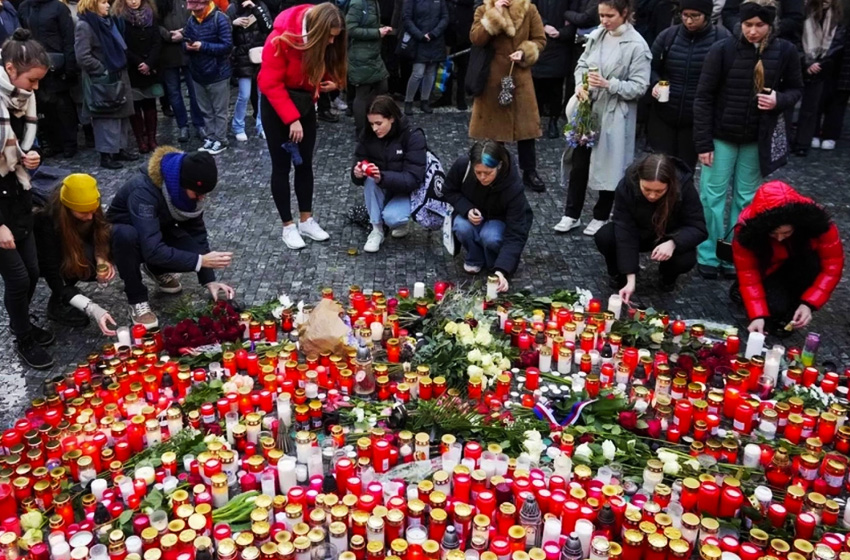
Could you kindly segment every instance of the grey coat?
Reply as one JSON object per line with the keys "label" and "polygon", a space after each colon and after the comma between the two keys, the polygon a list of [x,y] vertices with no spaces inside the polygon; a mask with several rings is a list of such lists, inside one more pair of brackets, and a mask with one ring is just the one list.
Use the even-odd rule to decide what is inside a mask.
{"label": "grey coat", "polygon": [[162,43],[160,55],[160,68],[179,68],[187,65],[182,40],[172,41],[170,32],[183,28],[190,14],[186,0],[163,0],[157,4],[170,9],[163,11],[160,7],[159,12],[161,17],[160,24],[160,34],[162,38]]}
{"label": "grey coat", "polygon": [[583,53],[579,59],[575,71],[575,82],[580,84],[589,67],[597,67],[610,84],[608,88],[591,90],[593,102],[593,112],[599,123],[600,135],[597,145],[592,149],[589,185],[594,190],[614,191],[627,168],[634,159],[637,112],[638,102],[648,88],[650,76],[652,55],[650,49],[644,40],[631,24],[623,24],[627,27],[621,36],[617,58],[602,62],[602,41],[607,32],[602,26],[590,34]]}
{"label": "grey coat", "polygon": [[[83,80],[96,76],[102,76],[106,71],[106,66],[101,62],[104,57],[99,40],[87,22],[78,19],[75,30],[75,51],[77,64],[83,75]],[[124,83],[127,94],[125,103],[113,112],[92,114],[83,100],[83,123],[90,119],[115,119],[128,118],[134,114],[134,109],[132,97],[132,90],[127,69],[125,67],[121,72],[121,79]]]}

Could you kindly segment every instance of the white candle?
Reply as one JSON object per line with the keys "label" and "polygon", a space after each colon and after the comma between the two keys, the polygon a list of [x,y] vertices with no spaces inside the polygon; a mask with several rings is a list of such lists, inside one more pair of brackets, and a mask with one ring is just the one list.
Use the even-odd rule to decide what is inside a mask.
{"label": "white candle", "polygon": [[552,353],[550,348],[546,347],[540,350],[539,357],[539,370],[544,373],[547,373],[551,371],[552,357]]}
{"label": "white candle", "polygon": [[155,472],[154,468],[150,466],[140,466],[135,469],[134,478],[137,480],[144,480],[147,485],[151,485],[156,481]]}
{"label": "white candle", "polygon": [[781,360],[786,350],[780,345],[774,345],[767,353],[766,355],[763,374],[770,377],[774,380],[774,387],[778,384],[779,371],[781,366]]}
{"label": "white candle", "polygon": [[585,351],[579,348],[574,351],[573,355],[574,359],[574,363],[577,365],[580,365],[582,356],[585,354]]}
{"label": "white candle", "polygon": [[129,327],[121,326],[116,331],[117,338],[119,346],[132,346],[132,342],[131,335]]}
{"label": "white candle", "polygon": [[374,342],[380,342],[382,339],[384,330],[384,326],[379,322],[375,321],[375,322],[371,323],[370,327],[371,333],[371,340]]}
{"label": "white candle", "polygon": [[276,494],[275,477],[275,473],[273,468],[266,468],[261,474],[261,489],[263,494],[268,496],[274,498]]}
{"label": "white candle", "polygon": [[546,543],[553,542],[558,542],[561,532],[561,521],[557,518],[550,518],[545,521],[542,535],[541,544],[545,545]]}
{"label": "white candle", "polygon": [[559,353],[557,369],[559,374],[569,374],[571,371],[571,367],[572,363],[571,359],[571,355],[568,353],[565,354]]}
{"label": "white candle", "polygon": [[285,456],[279,460],[277,467],[278,467],[279,486],[280,486],[281,493],[286,494],[292,487],[296,486],[297,483],[295,471],[296,462],[294,458],[289,456]]}
{"label": "white candle", "polygon": [[51,553],[53,560],[70,560],[70,547],[68,543],[64,541],[55,543],[51,548]]}
{"label": "white candle", "polygon": [[425,284],[422,282],[416,282],[414,285],[413,294],[413,298],[417,299],[425,297]]}
{"label": "white candle", "polygon": [[505,323],[508,317],[508,313],[502,309],[501,308],[497,311],[497,315],[499,319],[499,329],[504,330]]}
{"label": "white candle", "polygon": [[104,479],[94,479],[91,484],[91,492],[99,503],[102,500],[103,494],[107,487],[107,481]]}
{"label": "white candle", "polygon": [[622,298],[617,294],[613,294],[609,297],[608,304],[608,311],[614,313],[615,319],[619,319],[621,314],[622,306]]}
{"label": "white candle", "polygon": [[751,332],[748,337],[746,350],[745,354],[745,358],[748,359],[756,355],[761,355],[762,351],[763,351],[765,338],[764,334],[756,332]]}
{"label": "white candle", "polygon": [[590,520],[584,519],[580,519],[576,521],[575,527],[575,531],[581,544],[583,553],[583,558],[589,558],[591,537],[593,530],[593,524]]}
{"label": "white candle", "polygon": [[753,444],[747,444],[744,449],[743,466],[747,468],[755,468],[759,465],[761,456],[761,449],[759,445]]}

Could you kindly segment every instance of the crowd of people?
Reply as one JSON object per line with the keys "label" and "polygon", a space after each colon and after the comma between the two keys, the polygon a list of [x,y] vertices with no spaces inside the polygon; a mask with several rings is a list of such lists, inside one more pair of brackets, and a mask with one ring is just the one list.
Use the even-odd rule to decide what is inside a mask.
{"label": "crowd of people", "polygon": [[[561,136],[561,118],[575,119],[576,107],[590,104],[596,137],[564,152],[566,197],[564,216],[553,230],[563,234],[579,228],[588,186],[599,194],[584,234],[594,238],[615,289],[627,304],[635,292],[641,252],[659,264],[659,290],[673,291],[678,278],[695,268],[703,278],[734,277],[730,297],[745,307],[751,331],[781,333],[806,326],[827,301],[843,273],[843,248],[835,225],[821,206],[784,183],[763,179],[788,161],[789,151],[803,158],[810,148],[835,149],[850,92],[850,53],[844,54],[845,17],[838,0],[726,0],[641,1],[634,7],[630,0],[339,0],[322,2],[194,0],[24,0],[18,5],[0,3],[0,146],[0,274],[5,284],[4,301],[20,357],[33,368],[49,368],[54,362],[44,348],[56,337],[31,321],[29,305],[40,276],[51,289],[47,317],[63,325],[83,326],[93,319],[105,335],[114,335],[111,313],[81,293],[76,284],[121,278],[133,323],[158,327],[142,277],[147,274],[164,294],[181,292],[180,273],[194,272],[213,298],[234,296],[233,288],[216,280],[214,271],[231,265],[232,253],[211,250],[203,217],[207,196],[219,182],[215,155],[248,138],[248,104],[252,104],[255,135],[266,140],[272,165],[271,192],[283,225],[282,240],[293,251],[330,238],[313,216],[314,156],[319,121],[337,123],[342,110],[352,115],[357,141],[349,178],[361,190],[370,228],[363,251],[377,253],[387,238],[404,238],[431,201],[450,209],[445,222],[462,251],[466,273],[492,273],[504,292],[518,267],[535,218],[526,194],[547,189],[537,171],[537,138]],[[33,201],[31,175],[45,156],[74,156],[80,127],[108,170],[151,153],[145,166],[120,187],[104,212],[96,179],[87,174],[68,175],[45,202]],[[465,112],[470,97],[469,152],[443,169],[412,115],[433,112],[432,93],[442,72],[441,103]],[[178,144],[191,140],[190,122],[202,146],[193,153],[158,144],[158,101],[165,116],[176,120]],[[640,138],[646,141],[648,155],[635,156]],[[298,203],[297,221],[290,204],[293,189]],[[441,188],[434,190],[434,173],[444,176]],[[725,204],[730,192],[732,205],[727,224]]]}

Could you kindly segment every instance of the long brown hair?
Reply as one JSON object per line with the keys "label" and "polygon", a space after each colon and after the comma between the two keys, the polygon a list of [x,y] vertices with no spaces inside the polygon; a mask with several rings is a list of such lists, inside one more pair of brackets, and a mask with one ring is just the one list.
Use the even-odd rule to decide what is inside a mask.
{"label": "long brown hair", "polygon": [[[115,0],[110,11],[111,15],[118,17],[124,17],[125,15],[130,9],[127,5],[126,0]],[[154,2],[147,0],[141,0],[139,10],[146,6],[150,7],[153,13],[154,19],[155,21],[157,17],[157,8]]]}
{"label": "long brown hair", "polygon": [[95,272],[85,252],[83,237],[90,233],[96,258],[110,260],[110,246],[111,228],[101,207],[97,208],[90,222],[83,222],[74,217],[71,210],[62,204],[60,197],[61,188],[56,188],[52,194],[46,209],[60,237],[62,248],[62,260],[60,268],[63,277],[71,279],[84,279],[92,277]]}
{"label": "long brown hair", "polygon": [[656,181],[666,184],[668,188],[664,195],[659,199],[659,203],[653,215],[652,222],[657,238],[661,240],[666,234],[666,228],[675,205],[679,201],[681,188],[675,161],[667,155],[659,153],[651,153],[633,167],[633,181],[639,185],[641,180],[648,181]]}
{"label": "long brown hair", "polygon": [[[281,41],[291,48],[302,51],[302,65],[311,85],[318,86],[325,75],[329,74],[335,83],[341,88],[345,87],[347,74],[347,37],[344,16],[334,3],[324,2],[309,9],[305,14],[307,34],[305,41],[300,34],[285,32],[273,41]],[[339,29],[340,33],[335,37],[333,44],[329,43],[332,29]]]}

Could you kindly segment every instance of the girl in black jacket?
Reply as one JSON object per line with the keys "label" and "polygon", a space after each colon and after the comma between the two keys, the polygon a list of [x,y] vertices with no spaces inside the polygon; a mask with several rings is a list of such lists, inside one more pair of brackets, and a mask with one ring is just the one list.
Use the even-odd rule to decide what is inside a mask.
{"label": "girl in black jacket", "polygon": [[630,167],[616,189],[612,221],[603,226],[594,236],[596,245],[605,258],[612,285],[619,293],[624,302],[628,303],[635,290],[636,275],[639,270],[639,252],[651,252],[651,259],[659,263],[660,276],[659,289],[665,292],[673,291],[677,277],[691,270],[696,265],[696,247],[707,238],[703,208],[693,183],[693,173],[684,162],[663,154],[650,154]]}
{"label": "girl in black jacket", "polygon": [[130,120],[140,153],[148,153],[156,148],[157,120],[156,99],[165,95],[159,76],[159,59],[162,43],[156,10],[151,0],[116,0],[112,8],[112,13],[123,25],[123,36],[127,46],[127,65],[132,91],[135,113]]}
{"label": "girl in black jacket", "polygon": [[384,226],[390,228],[393,237],[400,238],[407,235],[411,211],[410,196],[424,181],[426,169],[426,140],[422,129],[411,129],[393,99],[386,95],[380,95],[373,101],[367,113],[369,127],[364,130],[355,150],[355,162],[351,173],[353,182],[364,187],[365,202],[373,228],[364,247],[365,252],[377,252],[384,240]]}
{"label": "girl in black jacket", "polygon": [[26,364],[37,369],[46,369],[53,365],[53,359],[42,347],[50,344],[56,339],[52,333],[30,323],[29,307],[39,276],[36,247],[33,233],[32,200],[29,173],[40,165],[41,157],[32,147],[36,135],[37,113],[34,91],[47,72],[50,64],[46,51],[37,41],[30,39],[30,32],[20,28],[3,44],[0,56],[4,63],[0,70],[0,115],[4,122],[0,123],[0,144],[5,148],[0,154],[0,272],[4,285],[4,301],[15,343],[16,352]]}
{"label": "girl in black jacket", "polygon": [[804,88],[798,118],[797,132],[795,142],[795,152],[798,156],[805,157],[810,146],[814,148],[821,148],[818,128],[819,115],[826,82],[828,78],[834,71],[835,62],[844,47],[845,29],[842,23],[843,17],[841,0],[808,0],[806,7],[806,18],[803,26],[802,41],[802,61]]}
{"label": "girl in black jacket", "polygon": [[417,89],[420,89],[420,106],[424,113],[432,113],[429,101],[435,80],[438,64],[445,60],[445,32],[449,22],[449,15],[445,0],[409,0],[404,2],[403,17],[404,32],[403,37],[409,35],[409,39],[413,44],[407,49],[413,49],[413,63],[412,72],[407,85],[405,100],[405,115],[413,115],[413,103]]}
{"label": "girl in black jacket", "polygon": [[262,48],[273,25],[273,21],[266,5],[260,0],[234,0],[228,8],[227,13],[233,23],[233,51],[231,55],[233,76],[238,79],[238,92],[231,124],[232,129],[238,141],[247,141],[245,122],[248,101],[251,100],[254,110],[255,123],[258,136],[264,137],[259,110],[259,95],[256,82],[259,65],[251,60],[250,53],[252,49]]}
{"label": "girl in black jacket", "polygon": [[533,222],[533,212],[526,198],[518,164],[501,143],[490,140],[475,143],[468,155],[460,157],[453,165],[446,178],[444,186],[443,199],[454,207],[453,232],[466,251],[464,269],[467,273],[476,274],[484,267],[499,278],[499,291],[504,293],[509,287],[508,278],[516,271]]}
{"label": "girl in black jacket", "polygon": [[[731,36],[725,28],[711,24],[711,14],[713,5],[711,0],[680,0],[682,23],[666,29],[658,36],[652,46],[652,95],[656,100],[651,107],[648,124],[648,139],[653,151],[665,153],[680,159],[694,169],[698,160],[693,141],[693,104],[701,71],[707,54],[713,44]],[[663,80],[667,82],[666,93],[658,83]]]}
{"label": "girl in black jacket", "polygon": [[541,16],[547,38],[547,43],[537,62],[532,68],[532,74],[537,102],[542,117],[548,117],[547,136],[552,139],[560,137],[561,133],[558,126],[559,117],[563,110],[563,97],[565,76],[570,73],[572,55],[575,44],[575,27],[565,20],[564,13],[570,8],[571,0],[532,0]]}
{"label": "girl in black jacket", "polygon": [[[776,151],[772,135],[782,132],[780,117],[800,99],[802,86],[802,76],[797,51],[791,43],[775,37],[776,6],[774,0],[747,0],[740,6],[741,36],[727,39],[713,45],[704,63],[694,103],[694,142],[702,167],[700,179],[700,196],[705,211],[709,238],[698,248],[698,271],[703,278],[717,278],[721,264],[715,252],[717,239],[723,238],[729,232],[724,223],[725,208],[730,180],[732,184],[732,202],[729,223],[734,224],[743,208],[748,205],[763,180],[763,176],[776,169],[781,161],[773,158]],[[723,268],[724,276],[734,276],[731,265]],[[762,126],[770,126],[769,130],[760,130]]]}

